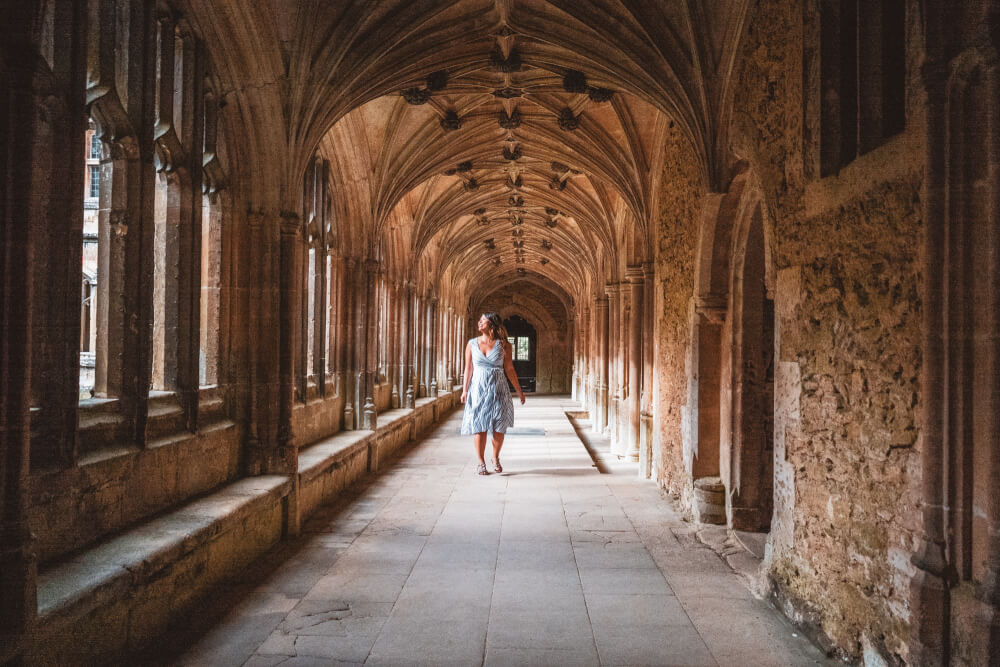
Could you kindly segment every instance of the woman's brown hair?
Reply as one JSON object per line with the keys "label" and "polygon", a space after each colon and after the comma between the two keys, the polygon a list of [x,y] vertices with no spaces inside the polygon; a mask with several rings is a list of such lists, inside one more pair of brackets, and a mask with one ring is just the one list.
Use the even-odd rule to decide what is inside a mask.
{"label": "woman's brown hair", "polygon": [[487,324],[490,334],[493,339],[499,339],[506,342],[508,334],[498,314],[494,312],[482,313],[482,316],[487,319]]}

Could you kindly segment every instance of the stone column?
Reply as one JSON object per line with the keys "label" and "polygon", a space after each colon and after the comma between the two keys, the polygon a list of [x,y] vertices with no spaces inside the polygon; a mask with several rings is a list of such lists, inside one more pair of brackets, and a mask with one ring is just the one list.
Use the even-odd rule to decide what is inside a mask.
{"label": "stone column", "polygon": [[430,377],[429,384],[429,395],[433,398],[437,398],[438,386],[437,379],[440,371],[437,367],[438,349],[440,345],[440,333],[438,306],[438,297],[432,296],[430,300],[429,329],[429,340],[428,369]]}
{"label": "stone column", "polygon": [[357,282],[355,268],[357,262],[351,258],[344,258],[344,279],[341,289],[343,293],[343,308],[341,316],[344,335],[342,372],[344,388],[344,403],[343,426],[344,430],[352,430],[356,429],[354,404],[356,395],[356,384],[355,380],[356,360],[356,296]]}
{"label": "stone column", "polygon": [[37,568],[27,517],[30,428],[33,276],[36,262],[32,224],[34,184],[32,165],[38,133],[33,81],[38,53],[31,41],[38,2],[28,1],[11,6],[5,12],[5,21],[0,27],[0,56],[6,65],[0,76],[0,98],[5,112],[0,115],[0,154],[4,158],[0,165],[0,204],[0,250],[4,258],[0,265],[0,371],[0,476],[3,492],[0,496],[0,589],[3,597],[0,610],[0,663],[21,664],[24,641],[29,635],[37,614],[36,584]]}
{"label": "stone column", "polygon": [[617,301],[614,314],[615,320],[615,345],[612,357],[614,366],[613,379],[613,416],[611,420],[611,451],[619,458],[624,457],[628,448],[627,437],[628,433],[627,422],[627,399],[626,395],[627,381],[628,329],[627,315],[629,308],[627,282],[614,285]]}
{"label": "stone column", "polygon": [[609,295],[596,298],[596,306],[598,314],[598,342],[597,359],[599,375],[597,389],[597,416],[593,423],[594,430],[598,433],[603,433],[607,430],[609,412],[610,350],[610,314]]}
{"label": "stone column", "polygon": [[342,257],[337,257],[335,265],[336,284],[334,292],[335,296],[335,312],[336,323],[334,329],[336,333],[334,343],[336,351],[334,357],[336,365],[335,371],[336,395],[344,397],[346,390],[346,382],[345,373],[347,349],[346,344],[347,335],[346,328],[346,312],[347,306],[345,285],[347,278],[346,259]]}
{"label": "stone column", "polygon": [[424,376],[423,371],[424,365],[424,299],[418,291],[414,301],[413,318],[413,372],[414,378],[413,385],[413,393],[415,398],[420,398],[427,395],[427,386],[424,382]]}
{"label": "stone column", "polygon": [[300,309],[298,282],[296,278],[299,274],[303,247],[301,221],[298,215],[284,211],[281,215],[280,240],[280,265],[278,278],[280,283],[279,314],[279,349],[278,436],[279,458],[289,467],[279,472],[291,473],[295,471],[296,454],[292,447],[293,432],[292,425],[292,416],[294,400],[295,367],[295,350],[298,337],[304,333],[299,330],[297,314]]}
{"label": "stone column", "polygon": [[390,311],[390,319],[391,323],[388,331],[381,334],[389,337],[390,345],[390,357],[388,361],[388,374],[392,386],[391,393],[391,409],[398,409],[401,405],[401,383],[399,358],[401,358],[401,335],[400,330],[401,324],[400,299],[400,286],[398,282],[393,282],[391,288]]}
{"label": "stone column", "polygon": [[[60,38],[51,45],[50,61],[55,64],[57,87],[42,78],[51,75],[39,57],[34,91],[18,99],[20,71],[29,57],[38,57],[38,46],[29,42],[32,31],[1,38],[12,48],[7,64],[11,67],[11,78],[0,77],[0,89],[10,82],[16,90],[11,90],[12,98],[0,92],[4,104],[20,106],[17,113],[8,116],[16,133],[25,132],[32,154],[10,159],[11,169],[29,172],[31,192],[23,191],[10,198],[26,208],[5,220],[9,224],[21,224],[15,220],[26,220],[30,226],[34,258],[30,402],[35,409],[30,459],[32,469],[68,468],[76,462],[77,414],[79,403],[80,346],[80,282],[83,193],[85,113],[87,10],[72,3],[49,5],[54,24],[61,26]],[[38,112],[48,120],[44,133],[40,137],[20,112],[31,114]],[[20,252],[19,245],[8,243],[0,236],[0,252],[9,247],[12,254]],[[0,192],[17,179],[0,177]],[[13,12],[20,15],[36,4],[31,1]],[[1,145],[13,136],[0,127]],[[28,145],[17,141],[9,155]],[[10,26],[23,28],[16,18]],[[20,130],[15,123],[22,120],[26,124]],[[7,330],[0,327],[0,338]]]}
{"label": "stone column", "polygon": [[200,339],[201,257],[203,194],[202,190],[203,164],[204,79],[203,50],[198,47],[197,39],[186,24],[182,22],[180,31],[182,55],[182,66],[177,83],[182,89],[181,124],[179,136],[186,163],[187,174],[182,180],[178,236],[179,241],[177,291],[176,389],[181,404],[185,412],[187,428],[192,431],[197,430],[200,376]]}
{"label": "stone column", "polygon": [[615,449],[617,438],[618,403],[620,398],[619,376],[620,368],[620,327],[619,322],[621,318],[619,288],[617,284],[608,284],[607,289],[609,304],[609,337],[608,352],[609,356],[608,391],[608,419],[605,431],[611,441],[611,449]]}
{"label": "stone column", "polygon": [[629,460],[639,462],[640,414],[640,398],[642,374],[642,349],[643,285],[644,278],[642,268],[637,266],[629,269],[628,274],[631,312],[629,320],[628,343],[628,406],[627,410],[628,428],[626,456]]}
{"label": "stone column", "polygon": [[454,311],[453,307],[448,306],[446,311],[444,324],[445,336],[445,342],[443,350],[444,359],[446,360],[446,372],[447,390],[450,392],[455,383],[454,376],[454,356],[453,352],[455,342]]}
{"label": "stone column", "polygon": [[363,337],[363,378],[362,378],[364,397],[362,428],[366,430],[375,430],[377,426],[377,412],[374,400],[374,392],[377,369],[377,340],[378,326],[377,293],[376,289],[379,270],[379,264],[376,260],[370,259],[365,262],[365,304],[363,323],[364,327],[361,332]]}
{"label": "stone column", "polygon": [[642,323],[643,333],[642,389],[640,399],[640,430],[639,453],[640,463],[639,474],[642,478],[651,479],[653,474],[652,468],[653,414],[652,404],[653,400],[653,378],[654,366],[653,361],[654,347],[653,343],[654,319],[654,296],[653,287],[655,276],[655,269],[653,263],[643,263],[643,299],[644,303]]}
{"label": "stone column", "polygon": [[[571,401],[578,401],[578,384],[580,375],[579,370],[579,366],[581,357],[579,343],[581,338],[575,334],[572,339],[573,340],[572,349],[572,362],[571,389]],[[575,316],[570,318],[570,322],[572,322],[572,329],[579,332],[578,312]]]}
{"label": "stone column", "polygon": [[414,409],[417,391],[415,370],[416,348],[415,334],[416,330],[416,316],[418,309],[418,296],[417,296],[414,282],[407,282],[408,301],[407,306],[407,318],[405,356],[406,389],[405,408]]}

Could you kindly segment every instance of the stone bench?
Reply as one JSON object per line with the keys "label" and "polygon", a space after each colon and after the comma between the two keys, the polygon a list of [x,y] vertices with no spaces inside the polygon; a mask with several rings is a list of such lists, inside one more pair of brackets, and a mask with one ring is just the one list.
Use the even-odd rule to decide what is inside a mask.
{"label": "stone bench", "polygon": [[434,399],[420,399],[414,409],[393,410],[379,415],[377,430],[340,432],[299,450],[297,492],[289,475],[272,475],[244,478],[127,529],[63,561],[46,566],[38,577],[38,638],[29,657],[28,664],[72,664],[107,661],[141,650],[151,639],[163,633],[179,615],[188,612],[211,587],[226,580],[278,543],[295,525],[362,476],[377,469],[379,459],[383,461],[419,435],[457,404],[457,395],[445,393]]}
{"label": "stone bench", "polygon": [[457,404],[457,394],[443,392],[438,397],[417,399],[414,409],[395,409],[378,414],[376,431],[342,431],[300,450],[298,462],[299,485],[298,492],[299,513],[303,519],[363,475],[378,470],[380,463],[393,455],[406,443],[415,439]]}
{"label": "stone bench", "polygon": [[281,539],[285,524],[285,500],[292,489],[289,478],[281,475],[268,475],[243,479],[143,524],[38,574],[39,635],[30,664],[78,664],[138,649],[149,639],[164,631],[175,617],[186,610],[207,588],[225,579],[267,551]]}

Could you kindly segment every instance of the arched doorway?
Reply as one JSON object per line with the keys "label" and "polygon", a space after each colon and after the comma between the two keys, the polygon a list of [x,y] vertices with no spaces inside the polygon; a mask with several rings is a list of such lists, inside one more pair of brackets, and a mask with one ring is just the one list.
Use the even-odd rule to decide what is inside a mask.
{"label": "arched doorway", "polygon": [[513,364],[522,390],[526,392],[534,392],[536,388],[537,364],[537,333],[535,327],[520,316],[513,315],[503,321],[508,333],[508,339],[512,346]]}
{"label": "arched doorway", "polygon": [[731,526],[737,529],[758,532],[769,531],[773,507],[774,482],[773,478],[774,364],[774,302],[768,286],[766,247],[761,207],[757,205],[751,215],[746,231],[744,250],[735,267],[733,297],[734,313],[732,457],[733,484],[730,490],[730,508]]}

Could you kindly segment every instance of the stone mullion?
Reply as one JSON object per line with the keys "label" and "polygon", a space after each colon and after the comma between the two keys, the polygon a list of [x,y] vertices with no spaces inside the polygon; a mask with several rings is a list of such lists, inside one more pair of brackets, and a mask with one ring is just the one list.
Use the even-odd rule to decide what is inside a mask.
{"label": "stone mullion", "polygon": [[365,314],[361,334],[363,338],[363,347],[364,371],[363,375],[364,401],[362,408],[362,428],[366,430],[375,430],[377,426],[377,412],[374,399],[375,382],[377,373],[377,337],[379,312],[377,307],[378,293],[377,287],[379,268],[378,261],[368,259],[365,263],[364,286]]}
{"label": "stone mullion", "polygon": [[396,409],[400,407],[400,395],[398,365],[397,361],[399,357],[399,286],[398,282],[393,281],[387,285],[389,297],[388,304],[388,319],[389,323],[388,330],[380,334],[388,341],[388,352],[386,361],[387,369],[387,379],[390,384],[390,409]]}
{"label": "stone mullion", "polygon": [[[313,246],[314,254],[314,268],[313,285],[314,303],[313,307],[314,319],[311,325],[313,329],[313,363],[311,371],[315,378],[318,395],[323,396],[324,390],[325,344],[324,346],[326,289],[325,285],[326,265],[323,240],[318,236]],[[303,308],[307,307],[305,300],[307,293],[303,291]]]}
{"label": "stone mullion", "polygon": [[346,258],[344,264],[342,327],[343,331],[343,361],[342,372],[344,388],[344,404],[343,429],[348,430],[355,430],[355,381],[354,377],[355,363],[355,291],[356,275],[354,269],[356,262],[351,258]]}
{"label": "stone mullion", "polygon": [[426,395],[426,387],[423,374],[425,328],[424,323],[425,316],[424,300],[418,293],[415,302],[414,327],[414,366],[413,370],[415,377],[415,398],[419,398]]}
{"label": "stone mullion", "polygon": [[453,391],[455,385],[461,382],[461,365],[459,352],[461,336],[460,314],[457,308],[453,307],[452,309],[451,328],[450,332],[451,338],[451,344],[449,350],[450,360],[452,371],[449,387],[449,391]]}
{"label": "stone mullion", "polygon": [[440,344],[439,329],[438,297],[431,297],[430,302],[429,331],[429,338],[428,367],[430,380],[429,383],[429,395],[433,398],[437,396],[438,384],[437,379],[439,375],[437,365],[438,349]]}
{"label": "stone mullion", "polygon": [[[233,333],[245,325],[238,316],[245,312],[241,305],[242,292],[238,283],[239,275],[236,267],[241,250],[245,245],[245,234],[236,234],[236,215],[229,200],[230,196],[229,191],[224,191],[215,195],[220,203],[220,243],[221,247],[219,280],[218,321],[218,328],[215,334],[218,346],[217,351],[216,384],[220,387],[235,384],[238,376],[240,380],[239,384],[245,387],[243,376],[247,365],[243,362],[246,342],[236,343]],[[240,355],[234,354],[239,344]]]}
{"label": "stone mullion", "polygon": [[354,393],[353,407],[355,415],[355,422],[356,428],[363,428],[364,405],[365,399],[365,374],[367,366],[367,338],[366,333],[367,319],[367,279],[365,263],[362,259],[353,284],[352,297],[354,301],[353,342],[354,364],[352,378]]}
{"label": "stone mullion", "polygon": [[346,282],[345,257],[335,256],[333,264],[333,271],[336,281],[332,291],[331,297],[334,301],[334,313],[331,324],[331,368],[334,375],[335,389],[335,395],[343,397],[345,389],[344,374],[346,347],[346,333],[344,328],[345,312],[345,286]]}
{"label": "stone mullion", "polygon": [[198,399],[200,372],[200,325],[202,213],[202,145],[204,112],[203,71],[203,52],[192,33],[182,34],[183,53],[182,94],[182,133],[181,140],[187,160],[186,171],[187,186],[182,192],[179,238],[180,243],[178,285],[177,370],[176,385],[186,416],[187,427],[191,430],[197,429]]}
{"label": "stone mullion", "polygon": [[415,402],[415,391],[413,382],[414,378],[412,366],[414,353],[413,335],[414,329],[414,315],[416,308],[416,297],[413,283],[407,281],[404,309],[405,324],[403,328],[403,367],[402,371],[405,375],[405,386],[404,407],[408,409],[414,408]]}
{"label": "stone mullion", "polygon": [[126,218],[117,220],[115,234],[125,234],[123,269],[127,291],[123,298],[125,311],[122,329],[113,331],[122,338],[123,378],[120,404],[131,425],[131,441],[144,447],[148,399],[152,376],[154,259],[154,211],[155,189],[154,148],[152,114],[155,90],[152,84],[156,78],[155,46],[155,23],[150,4],[130,3],[129,38],[132,42],[123,52],[128,54],[128,83],[129,89],[127,112],[137,133],[135,160],[129,159],[126,172],[127,190],[124,194],[128,201]]}
{"label": "stone mullion", "polygon": [[339,337],[337,321],[339,317],[338,297],[340,285],[339,269],[340,263],[339,257],[333,254],[332,248],[328,248],[329,265],[327,279],[327,306],[330,313],[326,325],[326,334],[328,341],[328,351],[326,381],[333,383],[333,395],[337,395],[337,378],[339,359],[337,344]]}

